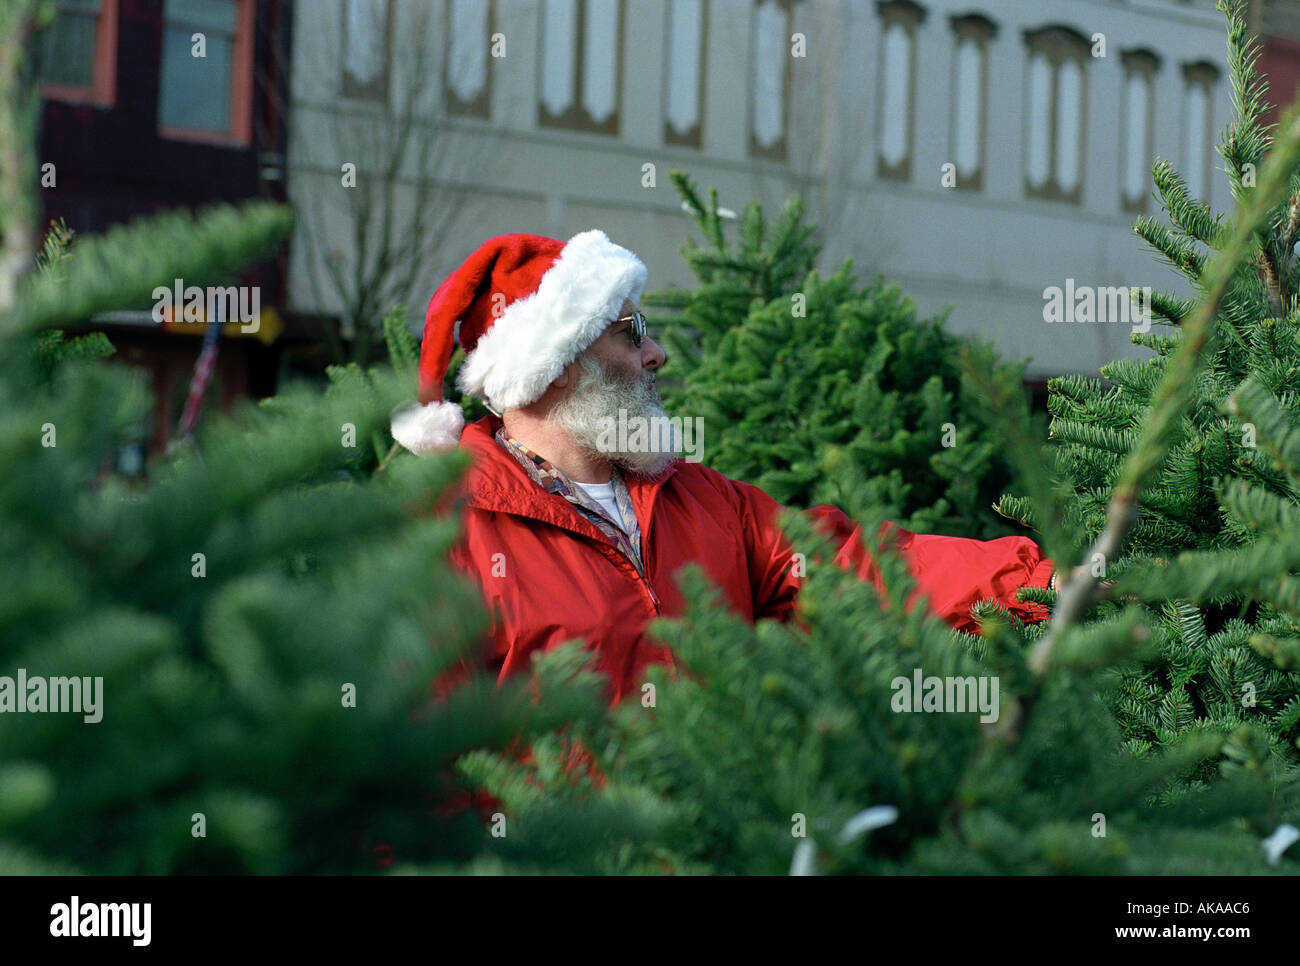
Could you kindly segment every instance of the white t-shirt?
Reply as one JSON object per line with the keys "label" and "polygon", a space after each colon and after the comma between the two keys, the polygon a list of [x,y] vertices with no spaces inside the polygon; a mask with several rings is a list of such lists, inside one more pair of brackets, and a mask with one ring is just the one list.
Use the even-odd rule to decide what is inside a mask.
{"label": "white t-shirt", "polygon": [[578,484],[583,490],[597,501],[608,514],[625,532],[629,532],[627,523],[623,520],[618,508],[612,478],[611,481],[603,484],[587,483]]}

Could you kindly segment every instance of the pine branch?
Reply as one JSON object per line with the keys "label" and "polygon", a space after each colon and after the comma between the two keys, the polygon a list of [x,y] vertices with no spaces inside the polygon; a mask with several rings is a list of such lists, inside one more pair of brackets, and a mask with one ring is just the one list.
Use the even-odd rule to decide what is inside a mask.
{"label": "pine branch", "polygon": [[185,211],[167,212],[111,228],[104,236],[82,239],[63,279],[34,276],[24,288],[17,323],[19,330],[28,331],[83,322],[99,312],[121,309],[138,309],[155,301],[154,290],[158,285],[170,288],[179,277],[188,285],[205,285],[229,281],[246,265],[271,254],[290,231],[293,216],[289,208],[262,202],[248,202],[237,208],[227,205],[214,206],[195,216]]}
{"label": "pine branch", "polygon": [[1262,533],[1280,537],[1300,532],[1300,508],[1293,499],[1288,499],[1238,478],[1230,481],[1219,492],[1219,498],[1224,508],[1243,533],[1249,534],[1252,539]]}
{"label": "pine branch", "polygon": [[[671,181],[688,208],[697,225],[708,241],[718,252],[727,252],[728,246],[718,212],[716,189],[710,189],[708,206],[700,200],[694,181],[687,173],[674,169],[669,174]],[[701,281],[707,281],[702,276]]]}
{"label": "pine branch", "polygon": [[1063,443],[1074,444],[1093,449],[1124,455],[1132,451],[1138,437],[1137,431],[1118,430],[1111,425],[1076,422],[1063,419],[1055,419],[1052,424],[1048,439],[1058,440]]}
{"label": "pine branch", "polygon": [[1154,291],[1151,298],[1151,307],[1153,314],[1175,325],[1179,324],[1195,310],[1195,300],[1182,299],[1166,293]]}
{"label": "pine branch", "polygon": [[[1276,203],[1288,191],[1290,175],[1300,158],[1300,115],[1296,116],[1266,163],[1257,191],[1233,214],[1231,235],[1221,255],[1211,263],[1206,274],[1203,302],[1183,327],[1184,342],[1173,356],[1153,398],[1153,408],[1137,445],[1126,461],[1108,507],[1106,526],[1089,553],[1087,558],[1114,559],[1137,518],[1137,507],[1144,484],[1164,461],[1213,332],[1212,323],[1221,302],[1241,264],[1249,257],[1256,233]],[[1086,570],[1075,572],[1065,586],[1047,634],[1035,645],[1030,665],[1039,677],[1051,667],[1053,650],[1068,628],[1076,623],[1097,592],[1097,580]]]}
{"label": "pine branch", "polygon": [[1267,102],[1268,84],[1266,77],[1256,69],[1263,49],[1250,35],[1245,3],[1238,0],[1219,0],[1218,9],[1226,14],[1228,26],[1228,56],[1232,103],[1236,122],[1229,129],[1226,141],[1219,150],[1227,163],[1234,199],[1241,205],[1253,190],[1253,185],[1245,184],[1244,177],[1248,165],[1256,173],[1272,141],[1272,126],[1263,121],[1270,107]]}
{"label": "pine branch", "polygon": [[1215,216],[1208,205],[1192,197],[1186,182],[1166,159],[1159,159],[1152,168],[1153,182],[1163,200],[1163,205],[1170,214],[1172,220],[1186,235],[1213,250],[1219,250],[1223,244],[1225,231],[1221,216]]}
{"label": "pine branch", "polygon": [[1243,423],[1251,423],[1256,427],[1258,440],[1262,448],[1273,456],[1277,467],[1287,475],[1296,492],[1300,492],[1300,428],[1294,419],[1259,382],[1252,377],[1244,381],[1226,402],[1228,410]]}
{"label": "pine branch", "polygon": [[1166,336],[1150,333],[1132,332],[1129,339],[1133,344],[1140,345],[1150,349],[1163,357],[1167,357],[1176,349],[1180,342],[1179,336]]}
{"label": "pine branch", "polygon": [[[1181,240],[1163,223],[1150,216],[1142,215],[1136,220],[1133,230],[1154,250],[1162,255],[1172,266],[1176,268],[1193,284],[1200,282],[1203,272],[1204,259],[1194,246]],[[1166,208],[1172,219],[1173,213],[1166,204]]]}
{"label": "pine branch", "polygon": [[407,327],[405,307],[395,303],[382,320],[382,324],[391,364],[394,370],[404,377],[412,376],[418,366],[420,354],[419,346]]}
{"label": "pine branch", "polygon": [[65,220],[61,218],[56,222],[52,221],[42,243],[41,250],[35,254],[36,272],[45,273],[57,270],[59,264],[69,257],[75,232],[66,225]]}

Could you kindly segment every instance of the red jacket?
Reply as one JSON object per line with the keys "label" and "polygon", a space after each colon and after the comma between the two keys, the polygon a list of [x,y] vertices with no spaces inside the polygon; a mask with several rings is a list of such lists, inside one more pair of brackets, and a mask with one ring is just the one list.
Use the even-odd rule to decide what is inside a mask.
{"label": "red jacket", "polygon": [[[656,662],[676,667],[671,651],[647,638],[646,625],[658,615],[679,616],[685,608],[673,577],[683,564],[697,561],[722,591],[733,610],[750,621],[765,617],[787,620],[793,611],[800,578],[792,575],[792,550],[774,522],[780,506],[756,486],[730,479],[698,463],[679,461],[655,481],[627,477],[628,488],[641,529],[646,578],[562,496],[543,491],[493,436],[502,422],[490,414],[464,430],[460,444],[474,462],[457,491],[443,498],[443,507],[462,497],[463,538],[452,552],[453,563],[479,586],[493,619],[482,661],[498,679],[528,669],[532,654],[581,636],[595,657],[595,667],[608,676],[612,702],[640,692],[645,667]],[[902,554],[932,610],[958,629],[975,630],[968,611],[976,601],[991,597],[1027,622],[1047,617],[1045,607],[1016,600],[1013,592],[1025,585],[1046,586],[1054,566],[1028,537],[1006,537],[990,541],[916,534],[886,522],[880,530]],[[860,528],[835,506],[820,506],[808,511],[839,548],[834,561],[881,586],[879,574],[862,545]],[[502,804],[486,792],[451,791],[437,813],[449,818],[472,807],[484,823]],[[585,767],[599,786],[604,780],[585,748],[572,744],[565,771]],[[469,668],[463,663],[434,683],[434,694],[443,695],[463,679]],[[511,751],[530,763],[531,751],[515,744]]]}
{"label": "red jacket", "polygon": [[[640,690],[646,665],[661,663],[677,667],[669,649],[648,639],[644,629],[654,617],[682,615],[685,606],[673,576],[683,564],[696,561],[719,587],[733,610],[751,622],[764,617],[788,620],[798,592],[799,578],[792,575],[792,550],[774,521],[781,506],[756,486],[730,479],[700,464],[680,460],[654,482],[628,476],[627,485],[640,526],[646,577],[562,496],[545,492],[493,437],[501,419],[490,414],[465,429],[459,446],[471,453],[474,464],[464,480],[463,539],[453,552],[453,563],[479,586],[493,618],[484,661],[499,678],[528,669],[532,654],[581,636],[595,657],[595,668],[608,675],[613,703]],[[1016,600],[1013,593],[1024,585],[1047,586],[1053,567],[1032,540],[1021,536],[987,541],[912,533],[886,522],[880,534],[892,537],[933,611],[957,628],[975,630],[968,610],[979,599],[992,598],[1028,622],[1047,617],[1044,607]],[[879,584],[879,577],[862,544],[860,528],[836,507],[820,506],[808,512],[838,543],[836,562]],[[440,693],[462,674],[442,679]]]}

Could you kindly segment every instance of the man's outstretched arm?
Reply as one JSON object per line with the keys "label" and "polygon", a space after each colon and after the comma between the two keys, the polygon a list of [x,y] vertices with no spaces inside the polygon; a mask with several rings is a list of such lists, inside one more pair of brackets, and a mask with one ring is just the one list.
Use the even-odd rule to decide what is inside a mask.
{"label": "man's outstretched arm", "polygon": [[[957,629],[974,633],[976,626],[969,609],[980,600],[992,599],[1025,622],[1044,620],[1049,614],[1041,605],[1016,599],[1015,592],[1023,586],[1047,587],[1055,567],[1031,538],[1015,536],[987,540],[915,533],[886,522],[876,536],[896,549],[905,560],[916,583],[915,597],[927,596],[931,611]],[[788,618],[798,591],[799,579],[791,573],[792,549],[777,525],[780,504],[754,485],[732,480],[737,496],[745,506],[742,513],[757,617]],[[836,506],[820,505],[805,512],[837,548],[834,562],[883,589],[878,568],[865,547],[862,528]]]}

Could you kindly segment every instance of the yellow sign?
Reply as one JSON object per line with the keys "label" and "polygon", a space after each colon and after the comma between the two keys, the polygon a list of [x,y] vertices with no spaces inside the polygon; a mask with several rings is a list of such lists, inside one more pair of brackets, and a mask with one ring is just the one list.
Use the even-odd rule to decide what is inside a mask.
{"label": "yellow sign", "polygon": [[[223,324],[221,332],[224,337],[254,337],[268,347],[283,332],[283,321],[273,307],[259,311],[254,319],[247,323],[234,321]],[[206,318],[188,322],[175,320],[170,305],[161,309],[163,317],[162,327],[164,331],[201,336],[205,334],[207,327]],[[195,307],[189,307],[188,311],[193,312]]]}

